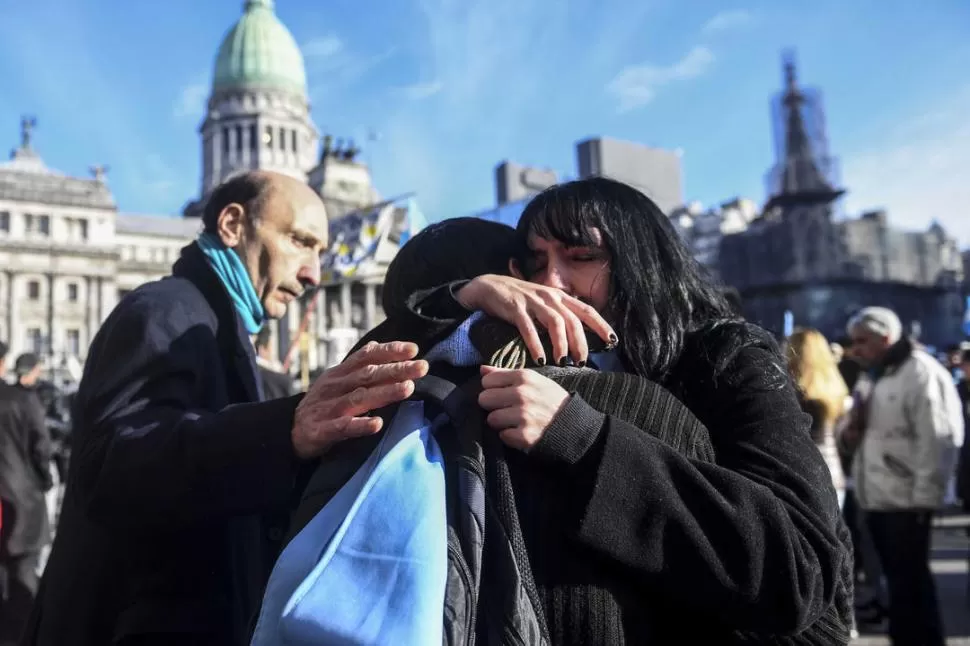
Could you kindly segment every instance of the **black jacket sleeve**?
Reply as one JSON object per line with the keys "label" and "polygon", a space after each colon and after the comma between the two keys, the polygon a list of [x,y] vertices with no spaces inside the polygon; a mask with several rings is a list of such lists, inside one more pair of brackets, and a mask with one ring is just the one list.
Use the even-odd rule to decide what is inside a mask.
{"label": "black jacket sleeve", "polygon": [[829,473],[809,434],[809,417],[801,412],[794,391],[785,379],[774,380],[782,386],[764,389],[765,374],[784,370],[779,357],[755,346],[739,353],[728,370],[732,375],[707,392],[704,412],[691,407],[711,432],[717,463],[689,460],[656,439],[615,418],[595,412],[574,395],[547,430],[539,454],[547,459],[558,459],[579,502],[573,532],[576,540],[619,564],[633,576],[701,613],[715,616],[737,629],[789,634],[806,628],[830,608],[847,554],[838,537],[839,511]]}
{"label": "black jacket sleeve", "polygon": [[293,418],[300,396],[253,404],[232,405],[216,413],[204,409],[209,393],[225,387],[222,367],[226,359],[215,336],[214,321],[201,322],[188,304],[123,302],[109,318],[92,347],[75,407],[75,435],[76,485],[91,517],[104,524],[132,528],[161,525],[171,527],[213,518],[253,513],[285,505],[291,493],[298,464],[290,441]]}
{"label": "black jacket sleeve", "polygon": [[49,491],[53,486],[53,481],[50,469],[52,464],[53,447],[49,431],[46,424],[45,412],[41,403],[36,394],[24,391],[22,410],[30,444],[31,458],[33,467],[37,475],[43,491]]}
{"label": "black jacket sleeve", "polygon": [[457,292],[470,281],[462,280],[453,282],[431,289],[418,291],[408,298],[405,309],[400,315],[408,327],[423,328],[433,331],[443,331],[452,329],[466,319],[471,313],[460,304],[457,299]]}

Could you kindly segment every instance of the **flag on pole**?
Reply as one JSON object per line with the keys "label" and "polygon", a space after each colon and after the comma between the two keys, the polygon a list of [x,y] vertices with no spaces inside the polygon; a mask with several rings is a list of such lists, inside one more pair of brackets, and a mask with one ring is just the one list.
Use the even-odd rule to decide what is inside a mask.
{"label": "flag on pole", "polygon": [[399,245],[402,246],[424,228],[429,224],[427,220],[414,198],[409,197],[406,205],[407,213],[407,224],[400,238]]}
{"label": "flag on pole", "polygon": [[374,257],[380,242],[389,227],[394,204],[386,201],[367,210],[351,213],[331,223],[330,231],[331,241],[330,249],[322,257],[322,281],[327,282],[356,275],[362,264]]}

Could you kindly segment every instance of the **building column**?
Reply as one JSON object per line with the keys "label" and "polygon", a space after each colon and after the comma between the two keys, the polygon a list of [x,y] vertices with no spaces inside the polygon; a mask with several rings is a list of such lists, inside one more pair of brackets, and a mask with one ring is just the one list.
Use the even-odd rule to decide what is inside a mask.
{"label": "building column", "polygon": [[15,322],[19,320],[19,312],[18,301],[15,297],[15,290],[14,285],[17,275],[14,271],[7,271],[7,310],[8,314],[7,331],[8,338],[4,340],[8,345],[11,351],[16,347],[15,337]]}
{"label": "building column", "polygon": [[242,125],[242,140],[241,165],[245,168],[253,168],[252,161],[252,144],[250,135],[251,130],[248,122]]}
{"label": "building column", "polygon": [[349,281],[345,280],[341,283],[341,315],[340,328],[352,328],[352,298],[351,285]]}
{"label": "building column", "polygon": [[364,284],[365,292],[365,329],[369,330],[376,326],[376,286],[372,284]]}
{"label": "building column", "polygon": [[[84,291],[86,316],[85,337],[82,341],[82,348],[89,347],[99,326],[98,325],[96,306],[96,296],[94,293],[94,281],[92,276],[85,276],[85,293]],[[82,352],[82,356],[86,356],[86,352]]]}
{"label": "building column", "polygon": [[54,303],[55,277],[53,273],[47,273],[48,290],[47,319],[47,333],[48,341],[47,353],[52,365],[55,354],[55,341],[54,322],[55,318]]}
{"label": "building column", "polygon": [[114,287],[114,282],[106,282],[104,278],[99,276],[96,281],[97,285],[98,307],[98,325],[100,326],[107,318],[114,306],[117,300],[117,291]]}
{"label": "building column", "polygon": [[216,125],[211,128],[213,133],[210,142],[209,150],[211,157],[211,174],[206,177],[206,183],[200,197],[204,197],[208,186],[217,184],[218,180],[221,175],[222,155],[222,129],[221,125]]}

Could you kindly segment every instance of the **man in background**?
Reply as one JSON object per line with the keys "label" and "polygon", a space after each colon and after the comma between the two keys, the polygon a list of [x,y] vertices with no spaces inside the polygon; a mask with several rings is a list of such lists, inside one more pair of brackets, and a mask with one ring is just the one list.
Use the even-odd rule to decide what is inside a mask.
{"label": "man in background", "polygon": [[[43,409],[35,393],[0,380],[0,505],[3,515],[0,527],[0,645],[7,646],[18,643],[38,589],[38,573],[41,556],[51,537],[48,511],[45,494],[51,487],[51,446],[44,419]],[[5,366],[6,345],[0,343],[0,366]],[[23,355],[16,363],[18,376],[25,364]],[[36,365],[27,373],[38,372]]]}
{"label": "man in background", "polygon": [[929,566],[932,518],[943,502],[946,484],[953,467],[952,448],[961,443],[964,430],[963,410],[951,375],[937,360],[905,337],[898,315],[883,307],[868,307],[856,314],[846,327],[852,341],[852,355],[872,376],[869,398],[857,402],[860,408],[846,432],[860,443],[853,467],[858,501],[864,511],[888,583],[890,636],[894,645],[915,644],[943,646],[945,642],[934,579]]}
{"label": "man in background", "polygon": [[43,404],[35,390],[42,374],[43,368],[40,358],[35,353],[24,353],[19,356],[15,363],[14,369],[17,379],[17,384],[20,388],[29,392],[37,399],[43,409]]}

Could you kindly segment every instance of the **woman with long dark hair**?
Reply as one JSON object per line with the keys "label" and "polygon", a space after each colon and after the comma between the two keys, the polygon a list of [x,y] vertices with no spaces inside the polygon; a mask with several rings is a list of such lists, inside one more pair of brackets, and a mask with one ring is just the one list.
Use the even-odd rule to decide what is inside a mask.
{"label": "woman with long dark hair", "polygon": [[[709,428],[717,464],[689,460],[623,421],[596,412],[579,397],[533,371],[483,368],[481,406],[491,411],[488,420],[506,445],[524,451],[539,469],[554,471],[573,502],[560,535],[600,568],[618,569],[631,587],[663,612],[650,614],[654,635],[700,635],[729,644],[737,630],[759,643],[776,639],[815,644],[847,643],[850,623],[851,555],[829,472],[809,433],[810,421],[802,412],[784,359],[770,334],[739,319],[681,241],[663,213],[641,192],[613,180],[594,178],[558,185],[540,194],[525,208],[517,229],[521,245],[512,267],[520,278],[492,275],[415,294],[410,309],[429,328],[448,325],[477,309],[516,325],[537,364],[592,361],[599,369],[627,371],[658,383],[676,395]],[[552,578],[538,581],[554,643],[598,643],[626,632],[639,619],[621,614],[581,582]],[[610,341],[615,351],[590,355],[583,324]],[[531,556],[559,549],[552,543],[528,546]],[[546,358],[539,329],[547,329],[553,356]]]}

